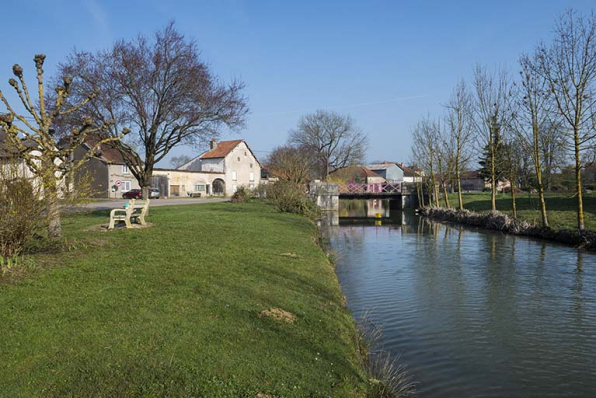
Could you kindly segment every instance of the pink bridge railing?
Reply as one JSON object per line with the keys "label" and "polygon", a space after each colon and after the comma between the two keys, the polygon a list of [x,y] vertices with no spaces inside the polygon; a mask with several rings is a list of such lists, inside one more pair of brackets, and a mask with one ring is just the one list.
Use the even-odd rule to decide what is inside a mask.
{"label": "pink bridge railing", "polygon": [[381,183],[339,183],[339,194],[368,194],[372,193],[385,194],[397,194],[402,193],[402,189],[401,184]]}

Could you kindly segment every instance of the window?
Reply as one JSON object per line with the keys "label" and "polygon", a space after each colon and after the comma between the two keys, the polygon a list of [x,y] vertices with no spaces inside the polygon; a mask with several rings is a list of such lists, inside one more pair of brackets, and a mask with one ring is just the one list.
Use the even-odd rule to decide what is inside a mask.
{"label": "window", "polygon": [[237,157],[237,160],[240,161],[240,157]]}
{"label": "window", "polygon": [[205,184],[199,184],[195,185],[195,192],[204,191],[206,190]]}
{"label": "window", "polygon": [[247,155],[247,152],[245,150],[244,154],[246,158]]}
{"label": "window", "polygon": [[121,191],[123,192],[127,192],[131,190],[131,181],[121,181]]}
{"label": "window", "polygon": [[254,180],[254,172],[250,172],[250,181],[253,182]]}
{"label": "window", "polygon": [[237,186],[238,185],[234,184],[232,186],[232,191],[235,192],[237,191]]}
{"label": "window", "polygon": [[236,171],[232,171],[232,180],[235,181],[237,180],[237,173]]}
{"label": "window", "polygon": [[253,168],[253,163],[250,163],[250,168]]}
{"label": "window", "polygon": [[122,174],[130,174],[130,173],[129,169],[127,165],[122,165]]}

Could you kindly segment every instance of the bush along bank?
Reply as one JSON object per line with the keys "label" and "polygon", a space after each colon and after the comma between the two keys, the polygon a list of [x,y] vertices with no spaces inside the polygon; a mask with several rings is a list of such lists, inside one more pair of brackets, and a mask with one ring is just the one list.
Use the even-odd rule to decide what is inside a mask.
{"label": "bush along bank", "polygon": [[538,226],[534,224],[519,220],[513,218],[497,211],[493,211],[486,213],[478,213],[467,210],[448,209],[435,207],[423,208],[419,210],[419,214],[436,220],[452,222],[479,227],[491,230],[496,230],[507,233],[533,237],[557,242],[588,250],[596,250],[596,232],[592,231],[581,231],[566,229],[555,230],[551,228]]}

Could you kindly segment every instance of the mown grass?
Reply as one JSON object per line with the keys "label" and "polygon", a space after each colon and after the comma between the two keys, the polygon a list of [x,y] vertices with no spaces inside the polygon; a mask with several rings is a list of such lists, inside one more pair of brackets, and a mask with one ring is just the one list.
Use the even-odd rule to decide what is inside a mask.
{"label": "mown grass", "polygon": [[[576,209],[577,199],[573,194],[565,193],[547,193],[545,199],[550,226],[554,229],[577,229],[577,214]],[[519,218],[533,223],[540,224],[541,220],[539,199],[537,194],[521,193],[516,194],[516,205]],[[467,193],[463,195],[465,208],[479,212],[486,212],[491,210],[491,200],[490,193]],[[583,201],[584,206],[585,226],[587,229],[596,230],[596,194],[584,194]],[[499,193],[497,197],[497,210],[507,214],[512,214],[512,204],[510,194]],[[450,194],[449,199],[452,207],[457,207],[458,203],[457,194]],[[440,204],[445,205],[442,199]]]}
{"label": "mown grass", "polygon": [[[256,397],[259,393],[283,397],[325,396],[362,396],[366,389],[366,376],[362,369],[354,322],[346,309],[334,271],[326,256],[316,243],[314,225],[302,217],[278,213],[262,203],[235,204],[222,203],[153,208],[149,217],[152,228],[104,232],[92,227],[108,221],[107,212],[71,216],[63,220],[66,236],[77,238],[79,249],[68,253],[35,256],[38,270],[15,281],[0,285],[0,395],[8,397],[52,396],[109,397],[155,396]],[[296,315],[295,323],[287,323],[259,316],[260,311],[278,307]]]}

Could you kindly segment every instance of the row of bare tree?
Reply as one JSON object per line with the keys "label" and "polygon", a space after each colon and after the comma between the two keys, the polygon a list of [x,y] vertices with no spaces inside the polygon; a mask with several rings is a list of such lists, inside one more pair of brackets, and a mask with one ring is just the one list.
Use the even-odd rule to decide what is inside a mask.
{"label": "row of bare tree", "polygon": [[[195,41],[186,39],[171,23],[151,38],[140,36],[132,40],[119,40],[111,48],[94,53],[75,50],[58,68],[58,77],[49,81],[56,87],[54,92],[45,91],[44,72],[45,55],[36,55],[34,60],[37,78],[37,100],[33,99],[24,78],[23,68],[16,64],[13,68],[14,77],[9,81],[21,103],[20,109],[12,105],[0,90],[0,99],[4,104],[8,113],[0,115],[0,128],[5,146],[10,145],[18,158],[26,163],[34,177],[42,183],[49,228],[48,235],[52,238],[61,238],[59,202],[61,181],[69,181],[86,160],[106,146],[119,150],[126,164],[143,189],[143,196],[147,198],[154,166],[179,144],[200,144],[218,135],[222,127],[236,129],[243,126],[248,109],[247,100],[243,94],[244,84],[238,81],[223,83],[213,73],[201,58]],[[92,142],[91,148],[84,157],[74,161],[73,154],[82,144]]]}
{"label": "row of bare tree", "polygon": [[513,213],[516,217],[515,192],[524,170],[531,168],[532,183],[539,196],[542,221],[543,226],[548,227],[548,216],[545,199],[545,192],[549,186],[552,173],[566,159],[573,159],[577,205],[577,226],[580,231],[584,229],[584,219],[582,189],[582,169],[593,161],[596,132],[596,15],[585,16],[569,10],[556,21],[552,41],[539,43],[532,54],[524,54],[520,57],[516,74],[502,67],[492,70],[479,65],[475,67],[470,84],[463,79],[457,84],[449,101],[445,106],[445,116],[434,118],[429,116],[419,121],[413,129],[412,161],[425,170],[433,204],[439,206],[439,190],[443,191],[445,205],[449,207],[447,192],[451,187],[458,192],[458,207],[463,210],[461,179],[462,171],[481,163],[483,174],[491,184],[491,209],[496,210],[497,181],[507,179],[511,184]]}

